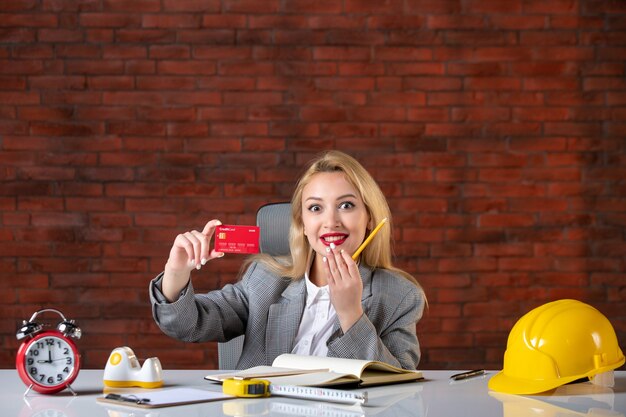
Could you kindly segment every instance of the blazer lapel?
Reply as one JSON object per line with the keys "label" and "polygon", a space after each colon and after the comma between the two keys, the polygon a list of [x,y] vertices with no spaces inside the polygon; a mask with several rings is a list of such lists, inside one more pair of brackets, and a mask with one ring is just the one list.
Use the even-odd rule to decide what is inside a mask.
{"label": "blazer lapel", "polygon": [[267,364],[271,364],[278,355],[291,352],[295,338],[297,334],[302,316],[306,297],[306,290],[304,278],[291,283],[282,294],[282,299],[277,303],[270,306],[268,314],[268,324],[266,332],[266,360]]}
{"label": "blazer lapel", "polygon": [[359,270],[363,284],[362,301],[365,312],[365,307],[367,303],[368,308],[369,306],[370,299],[372,295],[372,288],[371,283],[372,273],[372,269],[366,265],[360,264],[359,266]]}

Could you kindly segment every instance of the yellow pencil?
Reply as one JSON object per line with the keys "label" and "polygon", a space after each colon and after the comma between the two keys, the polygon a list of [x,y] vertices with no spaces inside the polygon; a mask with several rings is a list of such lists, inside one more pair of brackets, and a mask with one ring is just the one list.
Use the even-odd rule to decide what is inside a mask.
{"label": "yellow pencil", "polygon": [[370,234],[366,239],[360,246],[352,256],[352,260],[356,260],[361,253],[365,248],[372,240],[374,237],[382,227],[384,224],[388,222],[388,218],[384,218],[376,227]]}

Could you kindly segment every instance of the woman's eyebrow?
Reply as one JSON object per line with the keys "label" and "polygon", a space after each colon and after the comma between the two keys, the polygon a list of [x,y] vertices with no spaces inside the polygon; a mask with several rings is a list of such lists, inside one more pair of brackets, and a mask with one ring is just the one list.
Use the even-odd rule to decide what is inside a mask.
{"label": "woman's eyebrow", "polygon": [[347,198],[357,198],[356,195],[349,193],[350,194],[345,194],[341,196],[337,197],[336,201],[337,200],[341,200]]}
{"label": "woman's eyebrow", "polygon": [[[347,198],[351,197],[352,198],[357,198],[356,195],[349,193],[350,194],[345,194],[337,197],[336,200],[337,201]],[[319,197],[312,196],[307,198],[306,197],[305,201],[313,200],[318,201],[323,201],[323,198]]]}

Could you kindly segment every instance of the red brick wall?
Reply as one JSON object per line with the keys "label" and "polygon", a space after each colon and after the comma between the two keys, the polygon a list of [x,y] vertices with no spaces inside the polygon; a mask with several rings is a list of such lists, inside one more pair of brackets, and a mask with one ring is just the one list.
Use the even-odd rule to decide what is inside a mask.
{"label": "red brick wall", "polygon": [[[420,279],[431,305],[418,327],[423,354],[422,368],[500,368],[508,330],[523,313],[547,301],[570,297],[590,302],[610,318],[626,349],[626,64],[626,2],[598,0],[385,0],[306,1],[302,0],[13,0],[0,2],[0,316],[0,367],[12,367],[17,343],[14,336],[18,324],[42,306],[55,306],[77,320],[86,334],[80,342],[87,367],[101,369],[114,346],[129,345],[142,357],[159,356],[166,368],[216,367],[215,344],[188,345],[169,339],[153,325],[146,288],[149,280],[162,269],[174,236],[217,216],[226,223],[253,223],[255,208],[268,201],[287,200],[302,166],[320,149],[340,148],[359,158],[383,186],[394,214],[397,262]],[[234,279],[242,258],[229,255],[193,277],[199,291],[214,289]]]}

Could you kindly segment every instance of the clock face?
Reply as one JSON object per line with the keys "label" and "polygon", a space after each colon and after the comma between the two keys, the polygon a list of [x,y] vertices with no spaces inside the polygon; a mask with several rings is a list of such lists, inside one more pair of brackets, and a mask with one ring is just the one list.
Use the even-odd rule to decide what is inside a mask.
{"label": "clock face", "polygon": [[76,347],[72,341],[52,332],[45,332],[24,343],[18,354],[18,371],[25,383],[28,379],[36,391],[47,393],[56,392],[72,382],[75,378],[79,369],[79,357]]}

